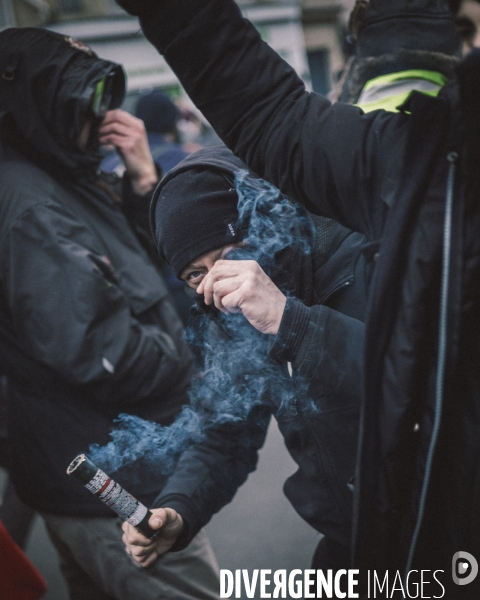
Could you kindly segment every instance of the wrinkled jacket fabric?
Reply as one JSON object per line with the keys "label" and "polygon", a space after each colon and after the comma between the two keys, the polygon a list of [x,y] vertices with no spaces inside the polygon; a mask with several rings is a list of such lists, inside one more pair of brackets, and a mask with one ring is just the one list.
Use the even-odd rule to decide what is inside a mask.
{"label": "wrinkled jacket fabric", "polygon": [[[88,103],[98,78],[112,71],[119,77],[118,103],[123,95],[123,76],[118,65],[104,61],[62,36],[27,28],[19,37],[8,30],[0,34],[1,55],[0,72],[12,75],[1,79],[0,101],[2,154],[0,164],[0,286],[1,304],[0,327],[0,361],[8,379],[10,475],[21,498],[36,509],[56,514],[79,516],[109,516],[114,514],[65,472],[70,461],[94,443],[106,444],[116,416],[123,411],[168,425],[186,402],[192,359],[183,337],[182,327],[151,254],[135,232],[144,231],[149,199],[135,196],[126,180],[122,188],[123,199],[95,172],[102,157],[95,148],[83,154],[76,146],[83,123],[81,115]],[[133,477],[134,468],[118,474],[118,481],[147,503],[161,490],[162,481]],[[29,110],[25,114],[22,96],[35,89],[35,95],[28,96]],[[56,132],[55,119],[60,119],[63,133]]]}
{"label": "wrinkled jacket fabric", "polygon": [[[181,549],[219,509],[232,499],[235,492],[256,465],[258,451],[263,445],[271,415],[275,417],[288,450],[299,468],[284,484],[285,494],[299,514],[314,528],[344,546],[348,546],[351,536],[352,491],[349,485],[353,476],[358,439],[359,410],[364,326],[361,320],[365,311],[367,274],[362,250],[365,236],[350,231],[328,219],[315,219],[308,253],[278,255],[275,261],[273,279],[277,284],[289,274],[287,304],[278,333],[274,338],[260,334],[241,317],[225,317],[210,308],[211,322],[207,330],[207,343],[211,353],[230,357],[223,367],[231,372],[232,388],[238,388],[238,402],[266,387],[246,419],[216,426],[206,431],[206,439],[184,453],[167,485],[155,502],[155,506],[169,506],[181,513],[188,529],[173,549]],[[245,165],[223,148],[209,150],[207,159],[201,152],[186,159],[165,177],[155,192],[151,209],[151,221],[155,235],[156,199],[168,181],[183,171],[194,168],[208,168],[223,173],[231,180]],[[288,400],[275,386],[288,390]],[[207,358],[206,371],[213,369]],[[291,377],[286,366],[291,363]],[[216,394],[213,388],[207,395]]]}
{"label": "wrinkled jacket fabric", "polygon": [[[455,138],[460,110],[453,82],[435,99],[412,93],[409,104],[397,115],[378,110],[364,115],[360,109],[339,103],[332,105],[319,95],[308,93],[294,71],[261,41],[260,37],[230,0],[198,0],[148,5],[149,17],[141,20],[144,33],[167,59],[191,96],[226,144],[255,171],[314,212],[322,213],[368,236],[373,257],[379,253],[368,312],[365,364],[365,404],[362,422],[360,464],[356,481],[356,565],[374,568],[390,567],[402,571],[409,565],[442,569],[449,578],[453,553],[462,549],[480,557],[480,537],[478,533],[480,462],[477,408],[478,320],[474,320],[478,305],[478,213],[466,158],[464,136]],[[451,152],[456,151],[451,255],[452,267],[448,288],[448,338],[443,402],[435,403],[440,277],[444,211]],[[440,422],[439,438],[431,435]]]}

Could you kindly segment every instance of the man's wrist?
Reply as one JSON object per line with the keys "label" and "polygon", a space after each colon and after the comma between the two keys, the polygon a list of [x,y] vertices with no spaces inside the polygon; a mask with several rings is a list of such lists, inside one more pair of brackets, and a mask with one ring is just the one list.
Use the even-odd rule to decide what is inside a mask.
{"label": "man's wrist", "polygon": [[142,196],[147,194],[152,191],[158,182],[158,177],[157,172],[154,166],[144,173],[139,176],[135,177],[130,176],[132,191],[137,195]]}
{"label": "man's wrist", "polygon": [[281,299],[277,302],[275,317],[272,322],[271,331],[268,332],[273,335],[277,335],[282,321],[286,305],[287,298],[282,294]]}

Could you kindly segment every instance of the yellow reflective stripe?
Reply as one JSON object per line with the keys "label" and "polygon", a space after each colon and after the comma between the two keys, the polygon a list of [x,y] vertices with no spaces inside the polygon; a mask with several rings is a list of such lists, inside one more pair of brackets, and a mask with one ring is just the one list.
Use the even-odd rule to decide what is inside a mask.
{"label": "yellow reflective stripe", "polygon": [[409,70],[406,70],[379,76],[368,81],[362,89],[367,90],[378,85],[383,85],[404,79],[415,78],[429,81],[443,87],[448,80],[446,76],[439,72],[419,69],[413,69]]}
{"label": "yellow reflective stripe", "polygon": [[[380,76],[368,81],[365,85],[359,98],[359,102],[355,105],[361,108],[365,112],[370,112],[382,109],[391,112],[398,112],[400,107],[409,97],[413,91],[417,91],[433,97],[437,96],[441,88],[448,81],[447,77],[438,72],[419,69],[407,70]],[[391,95],[387,94],[390,87]],[[411,89],[405,89],[408,85]]]}
{"label": "yellow reflective stripe", "polygon": [[371,103],[389,99],[390,97],[394,97],[401,94],[407,94],[414,90],[425,92],[438,91],[441,87],[437,84],[423,79],[413,78],[405,79],[376,86],[367,90],[363,89],[357,101],[357,105],[367,105]]}
{"label": "yellow reflective stripe", "polygon": [[416,90],[411,90],[408,92],[391,96],[388,98],[379,100],[371,103],[358,104],[354,105],[362,109],[366,113],[376,110],[384,110],[390,112],[399,112],[399,108],[408,98],[413,91],[419,91],[424,94],[434,97],[438,95],[440,88],[439,89],[430,91]]}

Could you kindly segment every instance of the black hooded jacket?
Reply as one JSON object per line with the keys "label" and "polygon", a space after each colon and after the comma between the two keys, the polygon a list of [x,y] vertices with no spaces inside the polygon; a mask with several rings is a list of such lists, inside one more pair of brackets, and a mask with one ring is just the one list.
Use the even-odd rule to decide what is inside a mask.
{"label": "black hooded jacket", "polygon": [[[80,516],[114,515],[66,472],[68,464],[78,453],[87,451],[91,443],[106,444],[115,417],[122,412],[169,424],[186,400],[193,359],[183,338],[182,326],[168,295],[155,260],[137,236],[149,199],[133,195],[128,180],[123,183],[123,200],[97,171],[101,156],[93,143],[85,153],[76,147],[97,80],[111,73],[114,80],[110,109],[120,104],[124,94],[124,78],[121,66],[97,58],[90,49],[70,38],[39,29],[6,30],[0,33],[0,123],[1,145],[0,176],[0,362],[8,378],[10,473],[20,497],[36,509],[57,514]],[[149,503],[158,493],[163,482],[146,477],[141,485],[126,472],[117,476],[129,491]]]}
{"label": "black hooded jacket", "polygon": [[[352,490],[349,485],[353,476],[358,438],[360,391],[364,329],[362,321],[366,304],[366,271],[362,248],[365,236],[350,231],[329,219],[306,217],[311,220],[308,246],[309,250],[297,251],[290,246],[277,252],[270,268],[273,281],[288,293],[287,303],[278,334],[274,338],[259,333],[242,317],[225,317],[210,307],[205,307],[211,317],[204,348],[207,354],[206,377],[211,377],[212,385],[199,389],[198,400],[202,405],[212,394],[217,405],[224,403],[224,392],[235,406],[245,404],[253,407],[244,421],[228,420],[207,430],[205,440],[185,452],[165,488],[155,502],[155,506],[171,506],[181,514],[186,524],[186,530],[173,549],[181,549],[216,512],[229,501],[256,465],[258,449],[263,445],[270,417],[275,416],[288,450],[299,468],[284,484],[285,494],[299,514],[315,529],[348,548],[351,532]],[[175,206],[176,198],[172,195],[158,203],[167,182],[191,169],[206,169],[224,174],[233,182],[236,172],[247,167],[222,146],[197,152],[186,159],[166,175],[155,191],[151,209],[151,221],[155,237],[157,219],[163,219],[162,207],[166,201]],[[192,403],[197,396],[195,382],[192,387]],[[177,185],[178,194],[182,194],[182,187]],[[250,245],[255,243],[247,233]],[[216,367],[222,372],[214,375]]]}

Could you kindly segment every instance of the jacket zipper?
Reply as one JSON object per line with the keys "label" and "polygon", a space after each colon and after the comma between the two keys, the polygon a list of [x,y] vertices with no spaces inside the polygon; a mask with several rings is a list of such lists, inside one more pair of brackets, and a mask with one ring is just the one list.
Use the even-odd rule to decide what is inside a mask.
{"label": "jacket zipper", "polygon": [[451,229],[452,225],[453,194],[454,188],[456,162],[459,155],[455,152],[451,152],[447,155],[447,159],[450,164],[448,173],[445,203],[445,210],[443,234],[442,268],[441,277],[439,330],[437,364],[435,388],[435,411],[433,428],[428,450],[424,479],[423,480],[416,523],[410,546],[404,577],[406,577],[411,568],[420,530],[424,516],[426,500],[430,479],[433,461],[440,428],[444,401],[444,382],[447,342],[448,285],[450,276]]}
{"label": "jacket zipper", "polygon": [[347,280],[345,280],[329,291],[320,298],[315,304],[323,304],[335,293],[344,287],[348,286],[352,284],[355,278],[351,275],[349,275]]}

